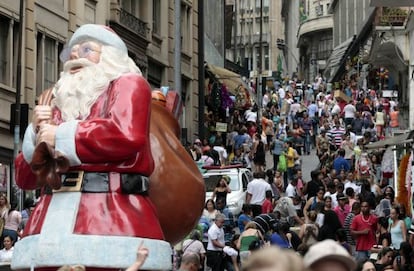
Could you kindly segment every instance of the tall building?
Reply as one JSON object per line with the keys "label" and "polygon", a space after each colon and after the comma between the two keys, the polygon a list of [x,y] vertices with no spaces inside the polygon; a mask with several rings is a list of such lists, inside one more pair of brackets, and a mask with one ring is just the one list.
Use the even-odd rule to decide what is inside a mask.
{"label": "tall building", "polygon": [[[148,0],[81,0],[77,1],[63,0],[25,0],[24,19],[21,70],[21,103],[28,106],[28,114],[21,114],[29,120],[38,95],[45,89],[52,87],[57,80],[63,64],[59,62],[59,55],[66,43],[79,26],[86,23],[92,23],[108,25],[125,41],[131,58],[136,62],[153,88],[165,86],[175,89],[174,74],[174,43],[175,39],[174,26],[174,1]],[[9,130],[11,118],[14,114],[10,114],[11,104],[15,103],[19,29],[19,1],[13,0],[2,0],[0,4],[0,148],[0,191],[7,189],[10,179],[14,145],[13,136]],[[187,129],[184,137],[193,137],[197,134],[198,116],[197,109],[198,105],[197,92],[198,77],[197,46],[197,1],[187,0],[181,2],[181,91],[184,107],[181,119],[181,126]]]}
{"label": "tall building", "polygon": [[283,50],[279,49],[276,44],[278,39],[284,39],[284,23],[281,14],[281,1],[259,0],[236,0],[230,1],[233,6],[234,15],[231,22],[232,26],[231,37],[226,53],[226,58],[246,68],[250,73],[250,78],[256,78],[260,71],[266,77],[277,79],[278,73],[286,72],[286,65],[284,59]]}
{"label": "tall building", "polygon": [[300,73],[305,81],[309,83],[313,82],[318,74],[323,74],[326,67],[328,58],[331,54],[333,46],[333,38],[332,34],[333,24],[332,14],[328,12],[331,0],[319,0],[315,1],[311,0],[299,0],[299,14],[300,26],[298,30],[298,45],[300,53],[301,67]]}

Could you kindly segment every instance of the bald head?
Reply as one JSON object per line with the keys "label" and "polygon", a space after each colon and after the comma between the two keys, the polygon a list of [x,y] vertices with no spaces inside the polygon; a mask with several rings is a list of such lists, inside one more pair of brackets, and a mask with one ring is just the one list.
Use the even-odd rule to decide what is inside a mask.
{"label": "bald head", "polygon": [[192,271],[196,271],[199,269],[200,265],[200,257],[198,254],[192,253],[185,253],[182,257],[180,267],[179,269],[182,270]]}

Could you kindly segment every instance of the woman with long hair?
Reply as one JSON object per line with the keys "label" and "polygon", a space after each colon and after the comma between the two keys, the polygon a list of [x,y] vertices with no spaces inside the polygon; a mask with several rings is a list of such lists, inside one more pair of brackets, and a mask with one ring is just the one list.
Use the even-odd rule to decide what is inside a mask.
{"label": "woman with long hair", "polygon": [[20,211],[16,210],[17,206],[17,202],[12,202],[11,207],[7,213],[7,214],[5,218],[5,225],[3,230],[2,239],[3,240],[6,235],[10,236],[15,244],[16,241],[17,243],[18,237],[18,230],[20,225],[22,221],[22,217]]}
{"label": "woman with long hair", "polygon": [[218,181],[215,188],[214,189],[211,199],[215,201],[216,205],[219,199],[223,199],[226,207],[227,204],[227,200],[226,202],[228,192],[229,193],[231,193],[231,190],[229,186],[228,185],[230,181],[231,180],[229,176],[225,176],[223,175]]}
{"label": "woman with long hair", "polygon": [[405,224],[404,221],[400,219],[400,209],[398,206],[394,206],[391,210],[390,215],[391,220],[391,224],[389,226],[389,231],[391,234],[391,238],[392,244],[395,249],[400,249],[400,247],[401,243],[407,241],[407,229]]}

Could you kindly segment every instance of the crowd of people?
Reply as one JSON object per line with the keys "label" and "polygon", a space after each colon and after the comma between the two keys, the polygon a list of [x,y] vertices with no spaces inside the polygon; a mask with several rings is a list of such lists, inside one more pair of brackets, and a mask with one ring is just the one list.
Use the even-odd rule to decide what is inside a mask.
{"label": "crowd of people", "polygon": [[[208,137],[188,145],[188,152],[201,166],[241,164],[253,171],[253,178],[247,186],[246,203],[239,217],[229,216],[226,206],[217,209],[214,199],[207,199],[206,208],[200,221],[200,232],[205,234],[203,255],[206,259],[206,266],[214,271],[244,269],[257,250],[267,246],[276,246],[283,249],[292,250],[306,258],[322,241],[333,240],[343,248],[351,260],[360,264],[360,270],[412,270],[411,264],[414,230],[406,204],[397,201],[395,196],[393,159],[386,150],[368,150],[367,145],[391,135],[395,130],[400,129],[397,102],[381,96],[381,92],[372,90],[357,90],[354,83],[347,85],[340,96],[327,92],[322,78],[318,78],[304,90],[296,88],[296,82],[292,81],[265,94],[260,108],[256,105],[244,111],[235,109],[227,118],[230,129],[227,133],[216,132],[212,128]],[[302,161],[308,157],[319,161],[317,168],[310,172],[302,172]],[[226,226],[229,220],[233,220],[238,229],[232,238],[225,238]],[[215,120],[224,121],[218,117],[210,116],[207,125],[213,128]],[[273,156],[273,164],[269,164],[266,154]],[[348,265],[349,270],[355,270],[356,266]],[[235,261],[234,250],[238,253]],[[232,191],[222,190],[227,194]]]}

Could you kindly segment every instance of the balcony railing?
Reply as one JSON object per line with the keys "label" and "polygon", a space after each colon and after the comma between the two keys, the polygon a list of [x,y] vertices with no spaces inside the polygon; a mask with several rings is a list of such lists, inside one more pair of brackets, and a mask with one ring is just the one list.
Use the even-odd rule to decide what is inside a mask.
{"label": "balcony railing", "polygon": [[150,31],[146,23],[123,9],[120,9],[119,18],[119,22],[124,26],[130,29],[130,30],[148,40],[148,36]]}
{"label": "balcony railing", "polygon": [[408,13],[407,10],[400,8],[393,8],[383,7],[379,20],[379,25],[382,26],[404,26],[405,23],[408,17]]}

